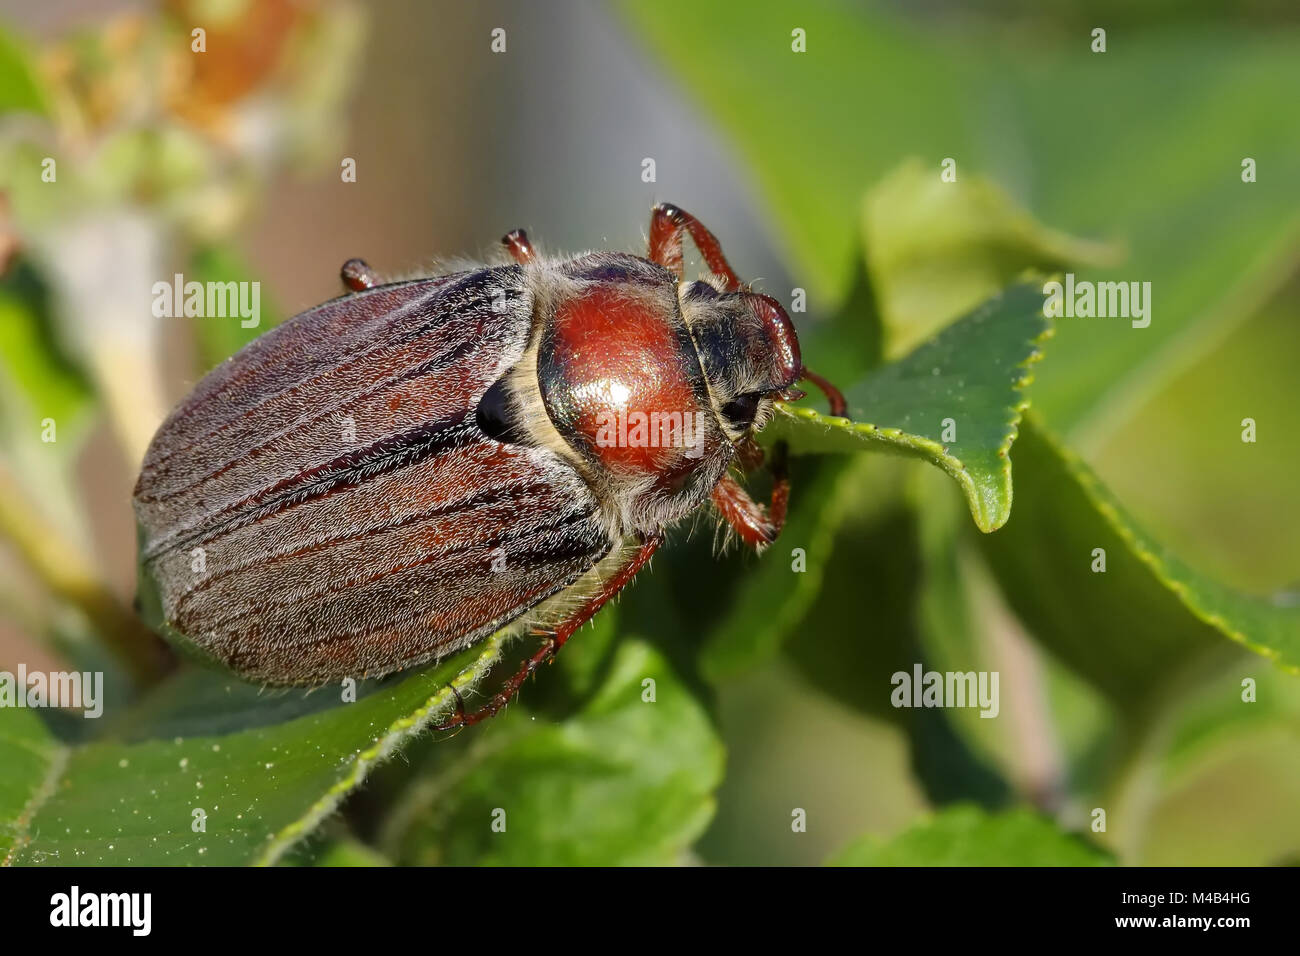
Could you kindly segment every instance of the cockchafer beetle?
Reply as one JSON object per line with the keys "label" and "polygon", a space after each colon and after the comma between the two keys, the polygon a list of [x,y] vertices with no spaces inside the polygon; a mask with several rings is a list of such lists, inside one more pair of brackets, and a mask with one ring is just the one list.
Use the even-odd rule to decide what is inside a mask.
{"label": "cockchafer beetle", "polygon": [[[753,439],[779,399],[798,399],[801,377],[823,389],[835,415],[845,412],[839,391],[803,366],[795,330],[781,304],[742,285],[712,234],[695,217],[668,203],[653,208],[647,257],[601,251],[561,260],[537,255],[521,229],[503,239],[514,263],[384,285],[356,258],[341,270],[348,294],[302,313],[264,335],[207,375],[163,423],[147,452],[133,500],[140,527],[141,600],[148,620],[173,639],[256,683],[300,685],[387,674],[460,651],[511,624],[546,638],[486,706],[469,715],[461,707],[449,726],[473,723],[505,706],[524,680],[647,564],[671,526],[710,502],[744,542],[759,549],[776,539],[784,521],[789,491],[782,447],[772,452],[773,489],[768,507],[752,500],[729,470],[757,468],[764,454]],[[711,274],[685,282],[682,255],[684,235],[691,236]]]}

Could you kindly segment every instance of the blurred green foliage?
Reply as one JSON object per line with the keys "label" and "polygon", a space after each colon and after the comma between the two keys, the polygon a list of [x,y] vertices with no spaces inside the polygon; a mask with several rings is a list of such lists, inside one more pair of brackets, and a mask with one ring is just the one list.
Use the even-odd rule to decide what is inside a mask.
{"label": "blurred green foliage", "polygon": [[1079,838],[1061,833],[1051,822],[1024,810],[1012,811],[999,816],[987,815],[972,807],[956,806],[946,810],[934,818],[917,824],[890,841],[867,837],[849,846],[830,862],[835,866],[1098,866],[1110,862],[1106,855]]}

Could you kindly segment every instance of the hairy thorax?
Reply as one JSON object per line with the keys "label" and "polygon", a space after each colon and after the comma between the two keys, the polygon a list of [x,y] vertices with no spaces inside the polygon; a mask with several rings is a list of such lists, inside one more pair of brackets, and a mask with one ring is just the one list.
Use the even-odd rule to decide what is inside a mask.
{"label": "hairy thorax", "polygon": [[678,305],[678,284],[670,274],[636,257],[595,254],[558,264],[540,265],[529,270],[534,302],[534,337],[529,352],[512,379],[519,407],[532,407],[526,424],[532,436],[565,455],[599,491],[612,531],[623,534],[654,529],[697,508],[726,468],[733,452],[714,414],[700,361]]}

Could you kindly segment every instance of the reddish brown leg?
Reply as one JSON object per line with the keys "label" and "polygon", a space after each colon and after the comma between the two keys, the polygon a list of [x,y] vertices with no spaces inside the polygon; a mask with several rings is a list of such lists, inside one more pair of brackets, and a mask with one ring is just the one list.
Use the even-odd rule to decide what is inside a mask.
{"label": "reddish brown leg", "polygon": [[801,371],[800,378],[816,385],[826,397],[830,407],[830,414],[837,417],[846,417],[847,411],[846,401],[837,387],[821,376],[816,374],[804,366]]}
{"label": "reddish brown leg", "polygon": [[789,479],[786,467],[786,446],[779,442],[773,449],[771,464],[773,483],[770,505],[766,507],[754,501],[731,475],[725,475],[712,492],[712,501],[724,518],[746,544],[759,550],[777,539],[786,519],[789,494]]}
{"label": "reddish brown leg", "polygon": [[483,708],[467,715],[457,693],[457,713],[449,720],[434,729],[447,730],[473,725],[495,715],[514,697],[525,679],[547,660],[554,657],[572,635],[598,612],[602,606],[621,591],[646,564],[661,544],[663,536],[655,535],[642,538],[639,548],[598,591],[567,618],[552,629],[537,634],[547,638],[545,644],[522,664],[516,672]]}
{"label": "reddish brown leg", "polygon": [[683,278],[683,234],[689,233],[710,271],[726,280],[728,291],[740,291],[741,282],[727,261],[715,236],[694,216],[669,203],[660,203],[653,208],[649,239],[648,259],[673,271],[679,278]]}
{"label": "reddish brown leg", "polygon": [[527,264],[535,260],[535,252],[524,230],[516,229],[506,234],[502,240],[503,245],[507,248],[514,259],[520,264]]}
{"label": "reddish brown leg", "polygon": [[345,262],[340,271],[340,276],[345,287],[350,291],[357,292],[372,288],[379,284],[378,277],[365,261],[359,258],[353,258]]}

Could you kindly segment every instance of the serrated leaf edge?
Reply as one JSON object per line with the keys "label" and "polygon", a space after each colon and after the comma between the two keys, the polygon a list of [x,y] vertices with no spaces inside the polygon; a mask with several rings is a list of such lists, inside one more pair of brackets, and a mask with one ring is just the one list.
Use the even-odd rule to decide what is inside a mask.
{"label": "serrated leaf edge", "polygon": [[[1049,317],[1040,333],[1030,340],[1031,350],[1028,356],[1014,367],[1023,372],[1012,384],[1012,390],[1022,396],[1017,404],[1003,408],[1009,414],[1004,437],[997,449],[998,457],[1002,459],[1001,488],[1006,497],[1006,508],[997,508],[997,502],[986,501],[964,463],[939,442],[892,427],[854,421],[843,417],[825,415],[810,408],[777,403],[776,410],[790,417],[823,425],[828,431],[837,429],[851,433],[867,442],[878,442],[895,446],[931,461],[950,475],[963,491],[977,526],[984,533],[996,532],[1009,519],[1013,498],[1010,450],[1019,433],[1019,425],[1031,403],[1025,391],[1034,380],[1032,368],[1042,358],[1045,342],[1055,334],[1055,327]],[[991,306],[1000,296],[985,304]]]}
{"label": "serrated leaf edge", "polygon": [[425,730],[435,718],[449,711],[454,700],[453,687],[457,692],[481,680],[500,658],[502,649],[513,632],[508,629],[496,633],[486,641],[483,649],[474,661],[411,713],[394,720],[383,735],[377,738],[372,745],[356,755],[342,778],[338,780],[296,820],[281,829],[252,861],[254,866],[273,866],[285,852],[319,825],[351,791],[361,784],[370,770],[396,751],[404,742]]}
{"label": "serrated leaf edge", "polygon": [[[1197,620],[1209,625],[1231,640],[1273,663],[1284,672],[1300,676],[1300,665],[1283,662],[1280,650],[1254,641],[1220,615],[1206,610],[1198,604],[1192,589],[1171,574],[1168,561],[1172,556],[1162,556],[1152,545],[1153,541],[1127,513],[1086,463],[1062,444],[1045,425],[1039,416],[1030,414],[1029,421],[1038,431],[1040,437],[1061,459],[1067,470],[1078,482],[1085,496],[1108,526],[1152,572],[1158,582],[1168,588]],[[1232,589],[1223,589],[1245,600],[1264,600]],[[1223,587],[1207,577],[1206,583],[1213,587]]]}

